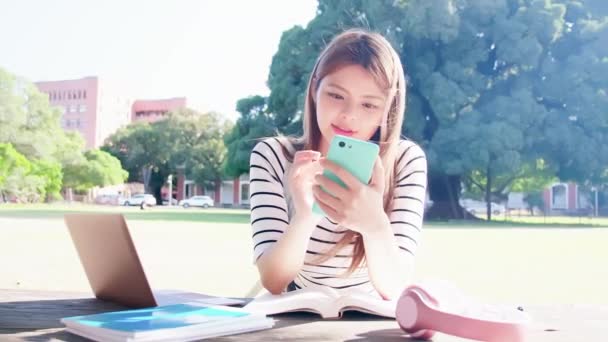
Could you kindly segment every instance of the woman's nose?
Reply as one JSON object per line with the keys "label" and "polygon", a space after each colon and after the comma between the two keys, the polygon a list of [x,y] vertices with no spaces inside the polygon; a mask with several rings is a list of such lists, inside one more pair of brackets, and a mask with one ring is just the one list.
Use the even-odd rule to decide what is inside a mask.
{"label": "woman's nose", "polygon": [[345,103],[342,109],[341,113],[341,117],[344,119],[349,119],[351,120],[355,118],[356,116],[355,110],[354,106],[349,103]]}

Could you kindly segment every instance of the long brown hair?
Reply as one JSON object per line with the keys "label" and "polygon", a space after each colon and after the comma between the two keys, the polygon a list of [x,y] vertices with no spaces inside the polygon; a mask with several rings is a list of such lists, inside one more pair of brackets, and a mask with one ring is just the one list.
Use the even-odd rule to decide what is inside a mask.
{"label": "long brown hair", "polygon": [[[398,143],[401,135],[401,129],[404,119],[406,87],[403,68],[399,56],[388,41],[379,34],[359,29],[350,29],[334,37],[320,54],[311,73],[308,84],[306,96],[303,120],[303,136],[290,140],[300,149],[319,151],[321,137],[321,132],[317,122],[317,115],[314,95],[317,90],[322,79],[327,75],[346,65],[360,65],[370,73],[378,84],[388,92],[387,104],[379,132],[380,155],[385,171],[385,190],[383,198],[384,211],[388,214],[392,208],[396,174],[395,163]],[[365,250],[360,234],[349,230],[335,245],[315,262],[321,263],[333,257],[345,246],[354,241],[352,262],[348,269],[343,276],[347,276],[351,274],[364,262]]]}

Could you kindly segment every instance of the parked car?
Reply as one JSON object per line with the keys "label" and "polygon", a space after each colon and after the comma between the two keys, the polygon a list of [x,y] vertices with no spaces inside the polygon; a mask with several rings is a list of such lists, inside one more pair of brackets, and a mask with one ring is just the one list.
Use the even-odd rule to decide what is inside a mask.
{"label": "parked car", "polygon": [[214,206],[214,201],[211,197],[207,196],[193,196],[188,199],[180,200],[179,205],[185,207],[183,208],[196,207],[208,208]]}
{"label": "parked car", "polygon": [[[487,207],[486,202],[467,199],[464,199],[460,201],[461,206],[465,209],[470,213],[474,215],[479,214],[484,215],[487,211]],[[492,202],[491,205],[491,210],[493,215],[503,215],[506,211],[506,207],[500,204]]]}
{"label": "parked car", "polygon": [[95,204],[112,205],[119,205],[120,201],[122,197],[120,195],[116,194],[101,194],[103,195],[98,195],[94,200]]}
{"label": "parked car", "polygon": [[[162,203],[164,205],[169,205],[169,201],[168,197],[164,197],[166,198],[163,198]],[[178,205],[178,200],[174,198],[172,198],[171,201],[171,205]]]}
{"label": "parked car", "polygon": [[141,206],[141,205],[143,201],[145,205],[152,206],[156,205],[156,199],[153,195],[149,194],[137,194],[127,198],[122,198],[118,201],[120,205],[129,206]]}

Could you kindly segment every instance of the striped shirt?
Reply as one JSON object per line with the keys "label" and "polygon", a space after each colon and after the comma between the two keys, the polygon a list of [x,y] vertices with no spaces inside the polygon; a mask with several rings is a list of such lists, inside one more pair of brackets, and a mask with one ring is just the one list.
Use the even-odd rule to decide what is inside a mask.
{"label": "striped shirt", "polygon": [[[281,144],[277,138],[271,138],[260,142],[254,147],[250,159],[250,199],[254,262],[267,250],[274,245],[289,226],[290,219],[293,215],[293,209],[288,191],[287,176],[291,164],[284,155]],[[401,140],[399,144],[396,163],[397,173],[393,207],[389,217],[395,240],[400,252],[412,257],[415,255],[421,232],[427,181],[427,164],[424,152],[418,145],[409,140]],[[320,264],[314,263],[338,242],[346,231],[325,216],[317,223],[309,241],[304,261],[304,265],[294,280],[296,288],[314,285],[328,286],[338,290],[355,288],[374,293],[365,264],[359,267],[354,273],[347,277],[340,277],[348,268],[352,261],[353,243],[344,247],[332,258]]]}

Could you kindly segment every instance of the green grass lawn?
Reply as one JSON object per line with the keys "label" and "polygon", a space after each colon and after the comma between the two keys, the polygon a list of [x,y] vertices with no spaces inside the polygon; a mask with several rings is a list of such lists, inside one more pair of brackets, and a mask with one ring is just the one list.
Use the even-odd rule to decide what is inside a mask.
{"label": "green grass lawn", "polygon": [[[153,208],[142,211],[138,208],[72,205],[0,205],[0,260],[12,260],[4,264],[0,280],[0,288],[22,288],[87,291],[88,284],[62,219],[63,212],[120,212],[125,214],[143,263],[156,288],[179,288],[223,295],[244,296],[257,280],[257,272],[252,262],[252,245],[248,210],[212,209]],[[591,228],[574,224],[566,226],[545,225],[541,222],[511,224],[500,222],[428,222],[424,229],[416,261],[417,279],[447,279],[466,291],[488,301],[527,303],[595,303],[608,304],[608,268],[605,264],[608,259],[608,229]]]}
{"label": "green grass lawn", "polygon": [[522,217],[514,216],[506,218],[500,216],[492,219],[495,222],[522,223],[526,224],[557,225],[571,225],[598,226],[608,227],[608,217],[593,217],[583,216],[579,217],[571,216],[520,216]]}
{"label": "green grass lawn", "polygon": [[179,207],[153,207],[142,210],[138,207],[105,206],[99,205],[69,204],[34,204],[28,205],[14,204],[0,205],[0,217],[15,218],[62,218],[64,213],[91,213],[95,212],[104,213],[121,213],[125,215],[126,219],[133,220],[187,221],[202,222],[229,223],[235,223],[240,224],[249,222],[249,210],[227,209],[208,209],[192,208],[186,209]]}
{"label": "green grass lawn", "polygon": [[[239,223],[249,223],[249,211],[245,209],[208,209],[192,208],[186,209],[179,207],[164,207],[158,206],[142,210],[138,207],[129,207],[75,204],[6,204],[0,205],[0,217],[15,218],[61,218],[65,212],[80,212],[84,213],[97,212],[110,212],[123,213],[127,219],[136,220],[187,221],[194,222]],[[493,217],[492,221],[481,220],[477,221],[463,220],[438,221],[428,220],[424,223],[427,226],[449,227],[494,228],[519,227],[608,227],[608,218],[571,217],[555,216],[524,216],[520,217],[514,216],[507,218],[503,216]]]}

